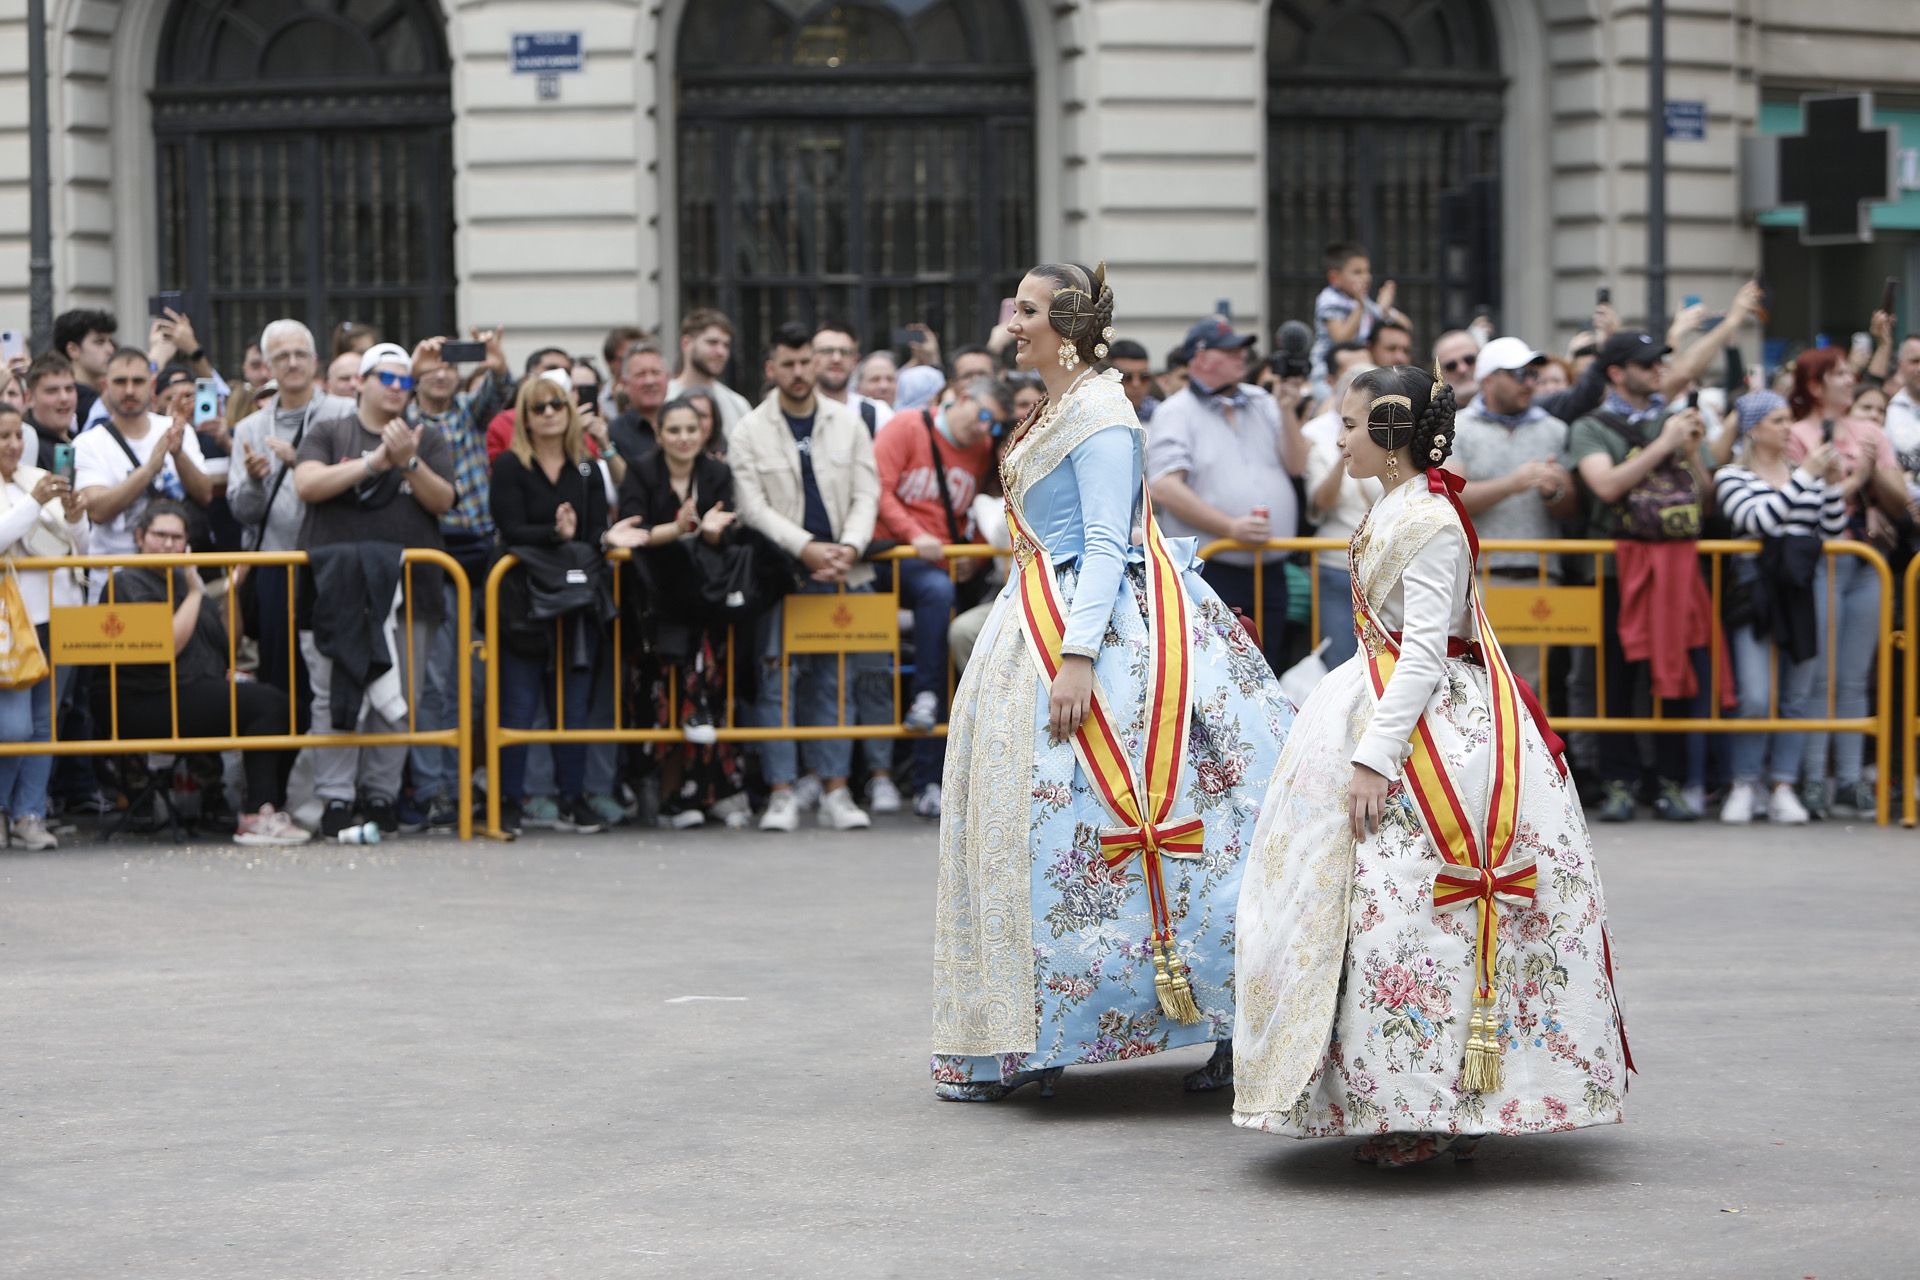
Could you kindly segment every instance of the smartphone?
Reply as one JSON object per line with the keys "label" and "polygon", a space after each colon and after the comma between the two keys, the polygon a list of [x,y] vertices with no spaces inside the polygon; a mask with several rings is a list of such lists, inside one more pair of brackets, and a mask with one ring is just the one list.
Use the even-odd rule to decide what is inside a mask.
{"label": "smartphone", "polygon": [[1700,295],[1686,295],[1682,300],[1682,304],[1683,308],[1698,306],[1702,300]]}
{"label": "smartphone", "polygon": [[903,327],[893,329],[891,339],[892,345],[901,348],[911,348],[923,342],[924,338],[920,331],[913,328]]}
{"label": "smartphone", "polygon": [[149,296],[148,309],[150,317],[155,319],[164,318],[168,310],[185,315],[184,293],[180,291],[164,291]]}
{"label": "smartphone", "polygon": [[486,344],[480,341],[450,340],[441,345],[440,357],[448,364],[479,363],[484,362],[487,356]]}
{"label": "smartphone", "polygon": [[1682,410],[1692,410],[1697,409],[1699,397],[1699,389],[1695,388],[1687,393],[1683,400],[1682,405]]}
{"label": "smartphone", "polygon": [[195,400],[193,422],[196,428],[203,422],[219,418],[221,413],[220,398],[216,384],[212,379],[200,378],[195,380]]}
{"label": "smartphone", "polygon": [[1220,298],[1216,304],[1215,313],[1223,319],[1230,321],[1232,313],[1231,300],[1227,298]]}
{"label": "smartphone", "polygon": [[11,329],[0,329],[0,364],[9,364],[26,353],[25,337],[19,331]]}
{"label": "smartphone", "polygon": [[1899,278],[1888,276],[1884,282],[1880,310],[1889,314],[1897,314],[1897,297],[1899,286]]}
{"label": "smartphone", "polygon": [[53,446],[52,469],[55,474],[61,476],[71,484],[75,475],[74,446],[69,443],[57,443]]}
{"label": "smartphone", "polygon": [[1006,326],[1014,316],[1017,309],[1017,300],[1012,297],[1002,298],[1000,305],[998,326]]}
{"label": "smartphone", "polygon": [[1596,289],[1595,296],[1595,305],[1610,305],[1611,301],[1611,291],[1609,286],[1601,286]]}

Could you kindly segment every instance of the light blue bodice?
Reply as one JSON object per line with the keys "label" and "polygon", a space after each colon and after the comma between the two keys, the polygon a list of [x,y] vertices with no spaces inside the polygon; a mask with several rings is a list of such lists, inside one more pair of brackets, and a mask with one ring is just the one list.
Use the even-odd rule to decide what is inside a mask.
{"label": "light blue bodice", "polygon": [[1133,544],[1134,518],[1142,490],[1144,462],[1135,430],[1116,425],[1095,432],[1071,450],[1066,460],[1031,485],[1021,506],[1031,528],[1056,565],[1077,562],[1078,574],[1061,651],[1067,654],[1096,655],[1110,619],[1129,555],[1140,558]]}

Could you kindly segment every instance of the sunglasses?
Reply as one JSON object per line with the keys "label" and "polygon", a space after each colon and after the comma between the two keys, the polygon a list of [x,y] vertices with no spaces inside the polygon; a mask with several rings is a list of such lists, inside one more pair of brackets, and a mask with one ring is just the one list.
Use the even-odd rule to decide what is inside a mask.
{"label": "sunglasses", "polygon": [[557,399],[535,402],[529,406],[531,413],[540,414],[554,412],[564,412],[569,406],[569,401],[562,399]]}
{"label": "sunglasses", "polygon": [[380,383],[389,388],[411,391],[415,386],[415,380],[412,376],[388,371],[378,371],[375,376]]}
{"label": "sunglasses", "polygon": [[1516,381],[1524,384],[1537,382],[1541,372],[1537,367],[1529,366],[1514,370],[1500,370]]}
{"label": "sunglasses", "polygon": [[1122,372],[1122,380],[1126,383],[1132,383],[1136,382],[1145,383],[1151,381],[1151,375],[1148,371]]}
{"label": "sunglasses", "polygon": [[1441,368],[1447,372],[1456,372],[1469,366],[1470,362],[1469,358],[1455,358],[1457,359],[1442,362]]}

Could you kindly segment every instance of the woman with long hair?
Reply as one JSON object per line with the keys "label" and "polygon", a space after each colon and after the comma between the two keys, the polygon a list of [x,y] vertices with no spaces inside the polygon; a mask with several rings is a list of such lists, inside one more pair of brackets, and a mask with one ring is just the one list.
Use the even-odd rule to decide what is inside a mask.
{"label": "woman with long hair", "polygon": [[726,713],[729,627],[698,612],[700,569],[693,541],[718,549],[738,537],[732,474],[726,463],[708,453],[709,430],[693,395],[685,392],[662,407],[656,429],[657,447],[631,466],[620,488],[620,513],[649,531],[646,549],[636,562],[649,582],[650,640],[646,654],[633,665],[642,714],[656,726],[679,723],[687,741],[676,744],[648,744],[634,755],[636,767],[644,760],[659,776],[662,819],[672,828],[702,826],[710,814],[730,829],[744,829],[751,815],[740,748],[735,744],[718,742],[714,731]]}
{"label": "woman with long hair", "polygon": [[[1735,401],[1736,460],[1715,473],[1715,502],[1737,536],[1763,539],[1763,552],[1735,560],[1733,586],[1736,598],[1747,600],[1746,617],[1727,628],[1742,718],[1768,717],[1771,702],[1785,719],[1807,719],[1820,714],[1812,695],[1824,663],[1825,633],[1816,620],[1824,615],[1826,572],[1820,542],[1845,535],[1846,501],[1868,472],[1844,479],[1839,453],[1831,443],[1817,444],[1796,466],[1786,459],[1792,419],[1787,402],[1770,391],[1755,391]],[[1808,736],[1804,733],[1732,734],[1732,785],[1721,815],[1723,823],[1748,823],[1765,800],[1767,816],[1777,824],[1802,824],[1811,816],[1795,793]]]}
{"label": "woman with long hair", "polygon": [[1022,279],[1008,326],[1019,368],[1040,374],[1046,394],[1016,432],[1001,469],[1015,558],[1010,579],[980,634],[953,700],[943,784],[937,912],[933,1078],[938,1098],[992,1101],[1031,1081],[1050,1088],[1061,1069],[1214,1042],[1214,1060],[1187,1078],[1189,1089],[1219,1088],[1231,1078],[1233,904],[1256,813],[1256,786],[1271,772],[1292,713],[1250,638],[1200,577],[1191,542],[1171,543],[1158,532],[1144,482],[1144,434],[1116,373],[1099,369],[1113,337],[1113,294],[1102,267],[1047,263]]}
{"label": "woman with long hair", "polygon": [[1564,771],[1559,742],[1508,665],[1486,619],[1476,585],[1477,537],[1457,494],[1464,482],[1443,467],[1454,436],[1454,392],[1436,373],[1398,366],[1358,374],[1340,405],[1339,447],[1349,476],[1380,481],[1385,490],[1350,539],[1349,566],[1361,651],[1322,680],[1300,712],[1262,806],[1238,903],[1234,1124],[1293,1137],[1364,1135],[1359,1158],[1387,1167],[1452,1152],[1465,1159],[1481,1135],[1555,1131],[1620,1121],[1628,1060],[1613,990],[1604,901],[1579,800]]}
{"label": "woman with long hair", "polygon": [[[1818,446],[1829,442],[1838,456],[1846,497],[1846,537],[1864,541],[1891,538],[1891,521],[1904,514],[1907,501],[1906,480],[1882,427],[1850,413],[1857,379],[1842,349],[1821,347],[1797,357],[1789,406],[1794,419],[1786,449],[1786,460],[1799,466]],[[1828,609],[1834,612],[1832,662],[1819,664],[1811,696],[1817,705],[1827,701],[1827,666],[1833,669],[1833,715],[1844,719],[1868,715],[1868,692],[1879,631],[1880,581],[1873,566],[1856,555],[1837,555],[1830,561],[1828,589],[1815,594],[1819,633],[1828,634]],[[1872,815],[1876,809],[1873,793],[1863,780],[1864,737],[1856,733],[1833,735],[1821,730],[1808,734],[1801,797],[1812,817]]]}
{"label": "woman with long hair", "polygon": [[[518,392],[511,445],[494,459],[490,489],[491,511],[502,541],[508,550],[584,544],[595,549],[644,546],[648,536],[637,518],[610,523],[605,473],[586,450],[582,420],[567,373],[552,372],[527,379]],[[551,724],[589,725],[603,641],[598,620],[576,612],[560,617],[558,638],[534,654],[517,649],[511,638],[499,645],[501,720],[507,727],[530,728],[543,704]],[[586,798],[586,746],[577,742],[552,744],[561,829],[591,834],[604,825]],[[516,831],[525,797],[526,747],[510,745],[501,752],[501,777],[490,782],[501,789],[503,827]],[[554,665],[561,667],[557,689]]]}

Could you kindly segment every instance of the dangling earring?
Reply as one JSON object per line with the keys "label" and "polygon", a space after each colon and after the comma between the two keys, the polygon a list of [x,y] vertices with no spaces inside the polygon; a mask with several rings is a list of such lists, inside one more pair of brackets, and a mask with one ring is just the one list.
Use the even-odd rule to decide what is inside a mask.
{"label": "dangling earring", "polygon": [[1391,487],[1398,484],[1399,480],[1397,465],[1397,455],[1393,452],[1389,452],[1386,462],[1386,468]]}
{"label": "dangling earring", "polygon": [[1080,360],[1076,341],[1064,340],[1060,345],[1057,356],[1058,363],[1063,369],[1072,370],[1079,364]]}

